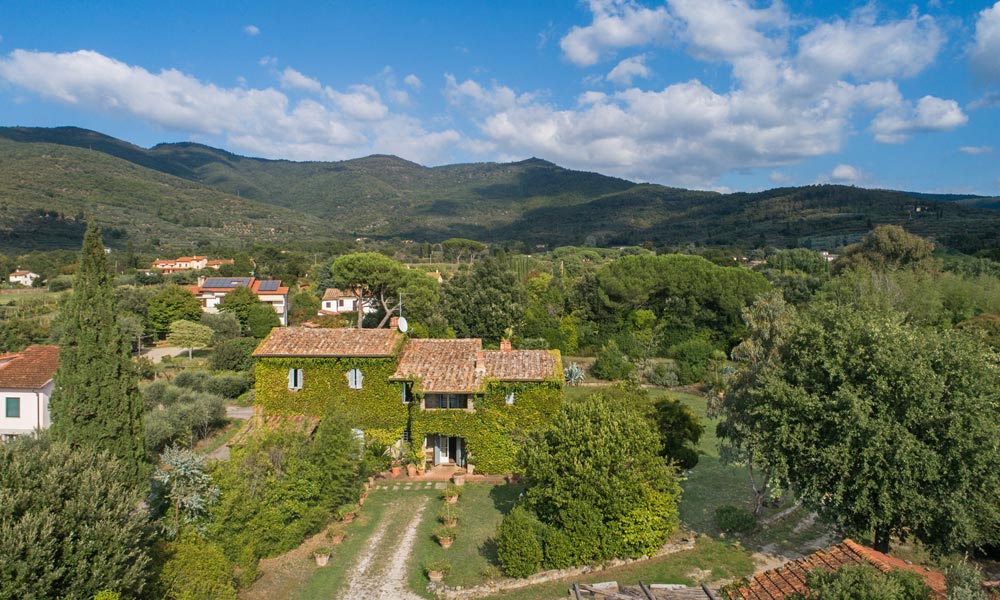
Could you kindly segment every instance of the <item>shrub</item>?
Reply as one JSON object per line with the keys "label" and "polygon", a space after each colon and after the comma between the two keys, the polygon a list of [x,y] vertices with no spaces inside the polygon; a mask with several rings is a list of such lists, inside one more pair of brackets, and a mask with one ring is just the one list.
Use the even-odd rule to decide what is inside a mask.
{"label": "shrub", "polygon": [[236,398],[247,392],[250,386],[249,382],[246,376],[241,373],[228,372],[217,374],[206,380],[203,384],[204,391],[215,394],[230,399]]}
{"label": "shrub", "polygon": [[646,380],[651,384],[663,387],[674,387],[679,385],[679,379],[676,365],[669,363],[659,363],[648,369],[645,375]]}
{"label": "shrub", "polygon": [[675,345],[670,349],[670,354],[676,361],[679,383],[685,385],[702,381],[706,375],[708,363],[716,349],[711,343],[703,339],[695,338]]}
{"label": "shrub", "polygon": [[634,370],[634,366],[628,362],[625,356],[615,341],[612,340],[605,344],[597,355],[596,360],[590,371],[593,376],[600,379],[611,381],[628,379]]}
{"label": "shrub", "polygon": [[68,290],[72,287],[73,279],[71,276],[59,276],[51,279],[48,283],[48,290],[51,292],[56,292]]}
{"label": "shrub", "polygon": [[717,527],[722,531],[728,533],[746,533],[751,531],[756,525],[756,519],[752,513],[747,509],[731,505],[724,505],[717,508],[715,512],[715,519]]}
{"label": "shrub", "polygon": [[215,371],[248,371],[253,368],[254,362],[252,355],[259,342],[256,338],[242,337],[225,341],[219,344],[209,357],[209,366]]}
{"label": "shrub", "polygon": [[576,557],[578,554],[572,539],[557,527],[545,526],[542,531],[544,563],[547,568],[558,569],[563,569],[574,565]]}
{"label": "shrub", "polygon": [[572,362],[569,366],[564,369],[564,377],[567,384],[573,386],[579,385],[584,379],[584,373],[582,368],[578,366],[576,362]]}
{"label": "shrub", "polygon": [[186,533],[178,541],[167,545],[168,559],[161,570],[158,580],[163,597],[175,600],[198,600],[209,598],[216,600],[236,600],[237,594],[231,574],[232,566],[219,545],[196,535]]}
{"label": "shrub", "polygon": [[210,372],[200,369],[193,369],[180,372],[177,376],[173,378],[172,383],[176,386],[190,389],[198,391],[205,391],[205,384],[212,376]]}
{"label": "shrub", "polygon": [[528,511],[519,505],[503,518],[498,528],[496,538],[498,558],[504,572],[513,577],[524,578],[540,570],[543,556],[542,547],[536,532],[536,521]]}

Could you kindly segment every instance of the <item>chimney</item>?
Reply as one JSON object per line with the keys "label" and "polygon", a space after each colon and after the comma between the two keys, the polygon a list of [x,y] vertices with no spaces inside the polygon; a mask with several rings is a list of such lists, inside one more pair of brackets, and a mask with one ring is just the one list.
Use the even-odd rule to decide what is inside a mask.
{"label": "chimney", "polygon": [[511,341],[507,339],[502,339],[500,342],[500,350],[504,352],[510,352],[512,349]]}
{"label": "chimney", "polygon": [[198,288],[203,287],[206,279],[204,276],[198,276],[197,282]]}
{"label": "chimney", "polygon": [[484,354],[481,350],[476,352],[475,367],[476,372],[484,375],[486,371]]}
{"label": "chimney", "polygon": [[389,324],[389,328],[392,329],[398,329],[399,319],[397,316],[394,316],[390,318]]}

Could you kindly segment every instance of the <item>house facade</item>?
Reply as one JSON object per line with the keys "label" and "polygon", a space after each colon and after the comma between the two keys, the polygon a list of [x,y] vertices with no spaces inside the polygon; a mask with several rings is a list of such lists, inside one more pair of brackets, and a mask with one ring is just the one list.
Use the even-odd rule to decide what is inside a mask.
{"label": "house facade", "polygon": [[9,283],[20,284],[30,288],[40,276],[40,275],[27,270],[16,270],[9,274],[8,279]]}
{"label": "house facade", "polygon": [[549,422],[561,405],[563,386],[561,358],[557,351],[513,350],[508,343],[499,350],[484,350],[479,339],[441,340],[409,339],[394,329],[326,329],[288,328],[274,330],[256,350],[256,403],[264,415],[303,415],[320,417],[333,406],[347,414],[368,437],[422,454],[427,464],[475,465],[478,472],[503,473],[512,471],[519,441],[526,433]]}
{"label": "house facade", "polygon": [[0,440],[7,441],[17,436],[31,434],[38,430],[46,429],[50,426],[49,401],[53,387],[53,377],[58,365],[59,347],[50,345],[29,346],[19,353],[0,355],[0,397],[3,403],[0,413]]}
{"label": "house facade", "polygon": [[[343,291],[338,288],[327,288],[324,293],[317,316],[333,315],[356,312],[357,297],[355,293],[350,291]],[[375,308],[370,300],[366,300],[364,308],[365,315],[375,312]]]}
{"label": "house facade", "polygon": [[260,301],[272,306],[279,317],[280,325],[288,326],[288,288],[281,285],[281,280],[261,280],[251,277],[203,277],[199,279],[198,285],[191,290],[201,303],[202,311],[208,313],[217,313],[219,305],[226,294],[240,287],[250,288],[257,296]]}
{"label": "house facade", "polygon": [[210,260],[205,256],[187,256],[174,259],[157,259],[152,263],[152,267],[159,270],[165,274],[175,273],[180,271],[195,270],[210,268],[217,270],[224,264],[234,264],[234,259],[224,259]]}

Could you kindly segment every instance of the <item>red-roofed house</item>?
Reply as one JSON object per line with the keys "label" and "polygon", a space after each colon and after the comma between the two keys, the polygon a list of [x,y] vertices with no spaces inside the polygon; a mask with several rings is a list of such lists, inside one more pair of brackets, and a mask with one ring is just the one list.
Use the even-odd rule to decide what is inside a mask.
{"label": "red-roofed house", "polygon": [[218,305],[226,294],[240,287],[248,287],[257,295],[260,301],[271,305],[277,314],[282,327],[288,325],[288,288],[282,285],[280,280],[261,280],[251,277],[200,277],[198,285],[191,290],[201,303],[203,312],[210,313],[218,313]]}
{"label": "red-roofed house", "polygon": [[30,288],[40,276],[40,275],[27,270],[16,270],[9,274],[8,279],[9,283],[13,283],[23,285]]}
{"label": "red-roofed house", "polygon": [[234,259],[220,259],[208,260],[206,256],[183,256],[176,259],[157,259],[152,263],[152,267],[160,270],[165,274],[169,274],[181,271],[194,270],[199,270],[207,268],[218,270],[222,264],[234,264]]}
{"label": "red-roofed house", "polygon": [[0,412],[0,439],[7,440],[15,436],[29,434],[35,431],[48,428],[50,424],[48,401],[52,391],[54,374],[58,366],[59,356],[59,347],[50,345],[35,345],[17,353],[0,355],[0,396],[3,400],[2,412]]}
{"label": "red-roofed house", "polygon": [[[343,291],[338,288],[329,288],[325,290],[321,303],[321,307],[317,316],[333,315],[347,313],[356,313],[356,307],[357,297],[355,293],[348,291]],[[373,299],[366,299],[365,304],[364,311],[367,315],[376,311]]]}
{"label": "red-roofed house", "polygon": [[945,575],[882,553],[846,538],[842,543],[814,553],[806,557],[785,564],[780,567],[754,575],[743,582],[735,583],[721,590],[721,597],[730,600],[782,600],[796,594],[803,594],[808,591],[806,584],[810,572],[818,569],[832,572],[846,566],[868,564],[883,572],[900,569],[918,574],[931,590],[931,597],[937,600],[946,600],[947,586]]}
{"label": "red-roofed house", "polygon": [[332,406],[339,406],[367,436],[402,448],[406,446],[432,464],[474,464],[481,472],[502,473],[512,471],[519,436],[548,422],[561,404],[563,380],[559,351],[515,350],[505,343],[500,350],[484,350],[480,339],[407,339],[395,329],[333,329],[287,328],[274,330],[256,349],[256,402],[264,414],[322,416]]}

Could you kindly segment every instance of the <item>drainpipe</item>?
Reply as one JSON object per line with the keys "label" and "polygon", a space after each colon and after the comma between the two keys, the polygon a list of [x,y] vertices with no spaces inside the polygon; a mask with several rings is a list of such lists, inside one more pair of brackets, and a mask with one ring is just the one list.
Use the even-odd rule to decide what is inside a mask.
{"label": "drainpipe", "polygon": [[40,394],[40,390],[36,389],[35,391],[36,397],[36,420],[37,424],[36,431],[36,438],[41,429],[41,409]]}

